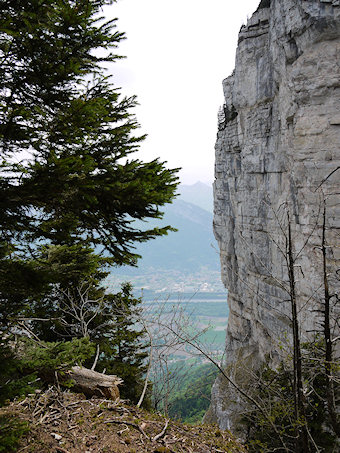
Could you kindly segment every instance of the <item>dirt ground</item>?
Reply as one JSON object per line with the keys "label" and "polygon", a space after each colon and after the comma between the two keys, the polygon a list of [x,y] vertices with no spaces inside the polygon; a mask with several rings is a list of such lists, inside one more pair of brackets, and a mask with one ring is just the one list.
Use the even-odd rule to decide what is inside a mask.
{"label": "dirt ground", "polygon": [[194,426],[186,425],[167,419],[160,414],[152,413],[127,405],[120,401],[112,401],[100,399],[86,399],[83,395],[66,392],[59,392],[54,389],[50,389],[46,392],[30,396],[21,401],[14,402],[0,410],[0,415],[5,415],[28,422],[29,432],[22,437],[17,452],[34,453],[95,453],[99,452],[122,453],[152,452],[157,453],[209,453],[219,452],[238,453],[244,453],[245,449],[236,441],[229,432],[220,431],[216,426],[208,425],[200,425]]}

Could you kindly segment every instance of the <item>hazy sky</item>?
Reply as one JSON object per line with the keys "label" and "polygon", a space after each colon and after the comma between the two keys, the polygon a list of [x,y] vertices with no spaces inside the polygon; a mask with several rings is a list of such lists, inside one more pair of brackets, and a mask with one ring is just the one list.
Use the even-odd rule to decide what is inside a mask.
{"label": "hazy sky", "polygon": [[214,146],[217,130],[217,114],[219,106],[223,104],[222,80],[233,71],[238,32],[241,26],[256,9],[261,0],[120,0],[115,4],[106,8],[105,13],[108,18],[119,17],[118,30],[126,32],[127,38],[121,45],[118,52],[128,57],[112,66],[115,83],[122,87],[124,94],[131,95],[136,94],[140,105],[136,111],[137,118],[142,127],[141,132],[149,134],[147,140],[142,144],[139,158],[145,161],[158,157],[167,162],[168,167],[183,167],[180,173],[181,181],[186,184],[191,184],[199,180],[208,183],[213,182]]}

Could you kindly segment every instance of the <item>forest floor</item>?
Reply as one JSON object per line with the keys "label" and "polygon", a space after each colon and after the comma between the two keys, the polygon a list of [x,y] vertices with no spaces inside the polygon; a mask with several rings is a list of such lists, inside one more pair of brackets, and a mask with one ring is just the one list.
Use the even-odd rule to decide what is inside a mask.
{"label": "forest floor", "polygon": [[146,411],[126,404],[122,401],[113,401],[95,398],[85,399],[84,395],[58,391],[52,388],[45,392],[28,396],[24,400],[13,402],[0,409],[0,418],[5,420],[8,426],[23,422],[28,429],[22,436],[17,447],[12,450],[0,449],[2,452],[13,451],[28,453],[126,453],[152,452],[167,453],[245,453],[245,450],[228,431],[222,431],[212,425],[186,425],[166,418],[159,414]]}

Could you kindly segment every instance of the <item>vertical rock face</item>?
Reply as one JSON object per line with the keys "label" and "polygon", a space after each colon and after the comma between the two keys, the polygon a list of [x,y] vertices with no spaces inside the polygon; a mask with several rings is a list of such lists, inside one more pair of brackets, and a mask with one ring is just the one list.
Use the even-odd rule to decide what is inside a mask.
{"label": "vertical rock face", "polygon": [[[340,116],[340,0],[273,0],[261,2],[259,8],[240,32],[234,73],[223,82],[225,104],[219,113],[219,129],[217,138],[214,195],[214,230],[220,249],[222,279],[229,292],[230,315],[227,332],[226,365],[233,365],[240,359],[250,364],[263,359],[269,352],[273,361],[278,360],[278,342],[290,329],[288,294],[285,290],[288,280],[284,256],[285,242],[289,213],[293,236],[294,253],[298,256],[296,264],[300,310],[299,315],[303,333],[314,330],[317,321],[315,309],[322,299],[322,257],[320,252],[323,200],[326,199],[327,217],[328,270],[333,292],[340,289],[334,270],[339,268]],[[237,407],[237,398],[220,378],[214,385],[209,419],[217,421],[222,428],[229,428]]]}

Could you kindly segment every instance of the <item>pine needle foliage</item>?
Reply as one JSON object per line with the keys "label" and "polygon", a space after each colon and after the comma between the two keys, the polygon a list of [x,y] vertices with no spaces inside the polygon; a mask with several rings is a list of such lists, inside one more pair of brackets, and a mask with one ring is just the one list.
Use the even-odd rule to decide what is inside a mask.
{"label": "pine needle foliage", "polygon": [[[45,342],[57,342],[56,347],[67,348],[82,338],[100,344],[99,333],[111,339],[112,352],[106,342],[105,360],[116,351],[112,342],[114,327],[113,299],[131,297],[131,307],[136,303],[130,291],[121,296],[107,295],[103,283],[109,266],[135,265],[139,256],[134,252],[134,244],[164,235],[172,229],[168,224],[158,228],[148,227],[147,220],[163,218],[161,208],[174,198],[178,180],[175,169],[168,169],[158,158],[146,163],[135,155],[146,136],[136,133],[139,126],[133,111],[137,103],[136,96],[124,97],[108,75],[105,66],[121,59],[116,49],[125,36],[117,30],[117,19],[107,21],[103,16],[103,7],[116,2],[110,0],[0,0],[0,307],[1,353],[7,355],[10,335],[36,337]],[[69,304],[77,299],[80,305],[85,296],[88,312],[96,315],[92,318],[83,318],[79,327],[69,310]],[[24,358],[9,354],[13,364],[0,372],[2,380],[10,369],[17,375],[27,376],[23,362]],[[136,349],[135,367],[143,370],[142,357]],[[38,361],[57,368],[57,363],[50,363],[47,356],[42,355]],[[126,333],[131,322],[126,319]],[[79,291],[86,286],[86,294]]]}
{"label": "pine needle foliage", "polygon": [[[116,264],[134,264],[137,257],[131,250],[134,242],[141,242],[167,233],[170,227],[141,230],[134,228],[132,219],[162,218],[159,208],[173,198],[176,186],[175,170],[168,170],[157,160],[146,163],[128,156],[137,151],[140,143],[146,137],[133,135],[139,124],[130,110],[136,105],[136,97],[122,97],[105,74],[100,64],[104,62],[112,62],[119,58],[113,51],[123,38],[123,34],[115,31],[116,20],[105,23],[98,14],[107,1],[18,0],[11,2],[1,2],[1,31],[0,52],[2,60],[1,70],[0,115],[1,120],[0,137],[2,201],[1,206],[3,236],[8,240],[47,241],[53,244],[71,245],[81,243],[105,248]],[[27,150],[26,159],[21,158],[23,150]]]}
{"label": "pine needle foliage", "polygon": [[10,346],[0,348],[0,355],[2,366],[2,371],[0,374],[0,405],[13,398],[23,396],[28,393],[32,393],[37,389],[43,389],[50,383],[58,384],[58,380],[57,375],[62,376],[62,374],[76,364],[82,365],[89,357],[92,357],[95,351],[95,346],[87,339],[74,339],[70,341],[58,342],[37,342],[31,339],[24,337],[17,339],[11,339],[12,343]]}
{"label": "pine needle foliage", "polygon": [[28,423],[20,420],[13,416],[2,415],[0,418],[0,453],[8,453],[17,451],[19,446],[21,437],[28,433],[29,431]]}

